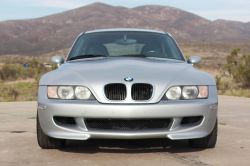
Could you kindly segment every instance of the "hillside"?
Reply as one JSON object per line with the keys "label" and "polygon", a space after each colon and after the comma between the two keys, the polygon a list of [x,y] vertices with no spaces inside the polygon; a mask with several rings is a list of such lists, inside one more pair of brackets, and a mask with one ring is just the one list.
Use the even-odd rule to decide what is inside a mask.
{"label": "hillside", "polygon": [[0,55],[12,54],[27,55],[39,55],[67,48],[71,47],[72,44],[75,39],[81,32],[89,30],[107,28],[119,28],[123,27],[128,28],[142,28],[166,31],[172,34],[178,43],[198,43],[202,42],[211,43],[217,42],[224,43],[250,43],[250,22],[246,23],[222,20],[210,21],[208,20],[193,14],[179,9],[163,6],[143,6],[134,8],[116,7],[100,3],[95,3],[83,7],[57,14],[35,19],[0,22]]}

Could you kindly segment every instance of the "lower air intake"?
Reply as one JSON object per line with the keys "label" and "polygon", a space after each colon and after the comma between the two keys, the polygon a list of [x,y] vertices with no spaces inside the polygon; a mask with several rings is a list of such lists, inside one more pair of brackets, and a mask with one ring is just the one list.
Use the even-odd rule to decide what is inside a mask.
{"label": "lower air intake", "polygon": [[203,118],[203,116],[194,116],[190,117],[183,117],[182,121],[181,122],[182,125],[187,124],[198,124],[202,122]]}
{"label": "lower air intake", "polygon": [[87,119],[86,118],[85,123],[88,129],[108,130],[143,130],[162,129],[168,129],[170,125],[171,120],[169,119],[140,119],[134,120],[128,119],[130,120],[124,119]]}

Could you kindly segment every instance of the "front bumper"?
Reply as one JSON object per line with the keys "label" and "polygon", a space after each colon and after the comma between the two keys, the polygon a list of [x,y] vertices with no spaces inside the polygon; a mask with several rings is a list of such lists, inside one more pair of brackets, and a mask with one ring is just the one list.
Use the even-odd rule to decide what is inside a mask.
{"label": "front bumper", "polygon": [[[124,105],[120,104],[102,104],[96,101],[65,100],[53,100],[47,98],[47,86],[40,86],[38,96],[38,113],[41,126],[45,134],[51,137],[65,139],[86,140],[90,138],[126,139],[162,138],[169,138],[173,140],[199,138],[207,136],[212,130],[215,124],[217,116],[217,111],[218,99],[216,86],[209,86],[209,98],[207,99],[188,100],[170,101],[161,101],[155,104],[128,104]],[[84,118],[130,119],[171,118],[172,122],[171,127],[167,129],[126,131],[98,130],[88,130],[84,123]],[[60,125],[56,124],[53,119],[54,116],[74,117],[77,125],[66,125],[68,124]],[[203,116],[204,118],[200,124],[181,125],[182,118],[191,116]]]}

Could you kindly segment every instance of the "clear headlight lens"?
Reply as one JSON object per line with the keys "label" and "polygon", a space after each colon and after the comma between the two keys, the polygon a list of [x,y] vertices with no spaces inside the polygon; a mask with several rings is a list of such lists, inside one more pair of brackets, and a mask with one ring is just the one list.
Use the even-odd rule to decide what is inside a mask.
{"label": "clear headlight lens", "polygon": [[199,91],[198,93],[198,88],[195,86],[184,86],[183,88],[183,92],[182,92],[184,100],[185,99],[195,99],[198,95]]}
{"label": "clear headlight lens", "polygon": [[165,95],[166,96],[162,99],[167,98],[169,100],[182,100],[199,99],[203,99],[208,98],[208,86],[174,86],[170,88],[169,88]]}
{"label": "clear headlight lens", "polygon": [[180,99],[181,95],[181,88],[178,86],[174,86],[176,87],[172,87],[167,91],[166,96],[169,100],[176,100]]}
{"label": "clear headlight lens", "polygon": [[91,94],[91,93],[88,88],[81,86],[77,86],[75,89],[75,97],[78,99],[85,99],[85,100],[90,98]]}
{"label": "clear headlight lens", "polygon": [[58,96],[62,99],[74,99],[74,90],[72,86],[59,86],[58,91]]}
{"label": "clear headlight lens", "polygon": [[87,100],[92,100],[96,99],[94,97],[88,88],[83,86],[48,86],[47,90],[48,98],[53,99],[66,99],[70,100],[70,99]]}
{"label": "clear headlight lens", "polygon": [[48,86],[47,94],[49,98],[55,98],[53,99],[59,98],[57,94],[57,92],[58,86]]}
{"label": "clear headlight lens", "polygon": [[208,86],[198,86],[199,92],[198,98],[207,98],[208,96]]}

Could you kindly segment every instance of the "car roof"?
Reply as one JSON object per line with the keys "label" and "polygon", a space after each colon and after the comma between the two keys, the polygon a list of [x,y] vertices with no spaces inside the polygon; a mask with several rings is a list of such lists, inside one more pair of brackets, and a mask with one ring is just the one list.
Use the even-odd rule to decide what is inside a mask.
{"label": "car roof", "polygon": [[113,28],[109,29],[104,29],[92,30],[84,32],[83,34],[97,33],[100,32],[123,32],[121,31],[125,32],[123,31],[134,32],[146,32],[157,33],[164,34],[168,34],[168,33],[161,31],[147,29],[131,28]]}

